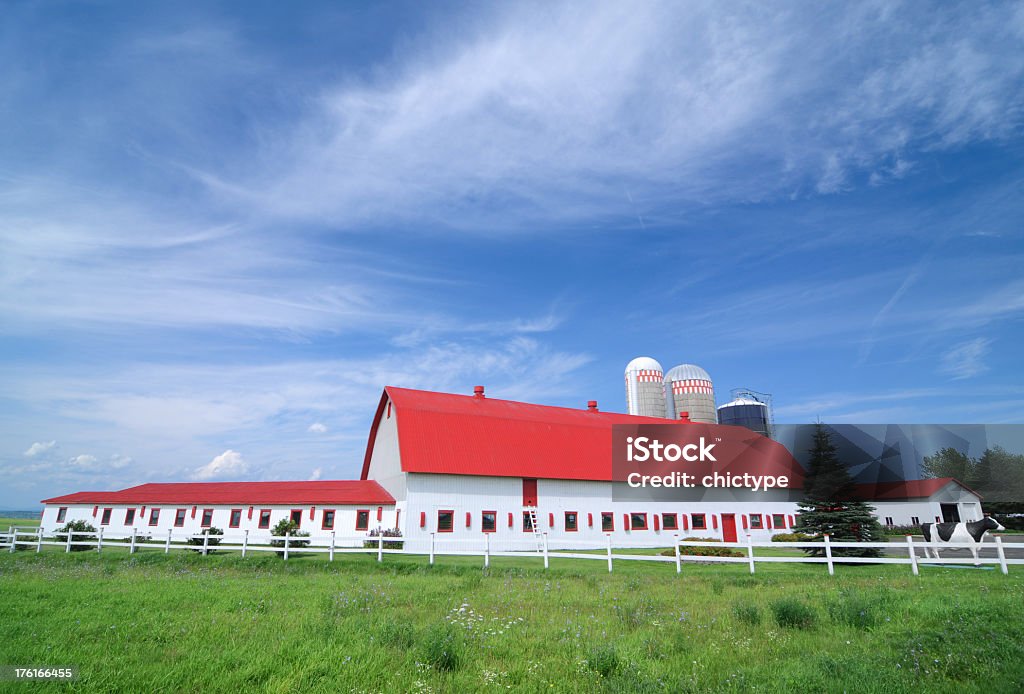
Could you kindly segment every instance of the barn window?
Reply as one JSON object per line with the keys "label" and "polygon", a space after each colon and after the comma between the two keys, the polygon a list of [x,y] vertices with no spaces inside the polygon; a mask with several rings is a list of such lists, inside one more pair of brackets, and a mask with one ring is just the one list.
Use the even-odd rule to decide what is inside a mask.
{"label": "barn window", "polygon": [[438,510],[437,529],[438,532],[453,532],[454,524],[454,510]]}
{"label": "barn window", "polygon": [[601,512],[601,522],[602,532],[614,532],[614,517],[613,513],[609,512]]}
{"label": "barn window", "polygon": [[357,511],[356,516],[356,525],[355,529],[358,531],[364,531],[368,529],[370,511],[366,509],[362,509]]}
{"label": "barn window", "polygon": [[569,532],[576,532],[578,529],[578,513],[573,511],[565,511],[565,530]]}
{"label": "barn window", "polygon": [[268,529],[270,526],[271,514],[271,510],[267,509],[261,509],[258,522],[258,529]]}
{"label": "barn window", "polygon": [[156,526],[159,521],[160,509],[156,508],[152,508],[150,513],[149,524],[151,526]]}
{"label": "barn window", "polygon": [[522,526],[523,532],[534,532],[533,521],[532,516],[530,512],[523,512],[523,524]]}
{"label": "barn window", "polygon": [[335,516],[335,510],[325,510],[322,514],[322,529],[330,530],[334,530]]}
{"label": "barn window", "polygon": [[290,513],[290,521],[294,524],[296,528],[300,528],[302,519],[302,509],[293,509]]}
{"label": "barn window", "polygon": [[56,520],[57,523],[61,523],[65,521],[67,511],[67,507],[59,507]]}
{"label": "barn window", "polygon": [[174,523],[174,527],[183,527],[185,521],[187,510],[185,509],[176,509],[176,513]]}
{"label": "barn window", "polygon": [[648,530],[647,517],[647,513],[631,513],[629,517],[630,521],[630,530]]}
{"label": "barn window", "polygon": [[134,522],[136,509],[131,508],[126,510],[124,524],[127,525],[132,525]]}
{"label": "barn window", "polygon": [[111,516],[112,510],[111,508],[105,508],[102,513],[101,521],[101,525],[105,525],[109,524]]}
{"label": "barn window", "polygon": [[706,520],[705,514],[691,514],[691,522],[693,530],[702,530],[707,529]]}
{"label": "barn window", "polygon": [[678,530],[678,518],[676,513],[662,513],[662,525],[665,530]]}
{"label": "barn window", "polygon": [[755,530],[763,528],[762,514],[750,514],[749,518],[750,522],[750,528]]}
{"label": "barn window", "polygon": [[915,516],[911,517],[911,524],[914,525],[919,525],[920,523],[919,517]]}
{"label": "barn window", "polygon": [[885,525],[890,527],[894,526],[893,517],[885,517]]}
{"label": "barn window", "polygon": [[772,523],[775,529],[785,529],[785,514],[772,514]]}
{"label": "barn window", "polygon": [[482,511],[481,531],[485,533],[491,533],[496,532],[496,511]]}
{"label": "barn window", "polygon": [[207,528],[212,525],[213,509],[204,509],[202,514],[201,521],[201,527]]}
{"label": "barn window", "polygon": [[236,528],[240,527],[241,516],[242,514],[242,509],[232,509],[230,513],[229,526],[231,528]]}

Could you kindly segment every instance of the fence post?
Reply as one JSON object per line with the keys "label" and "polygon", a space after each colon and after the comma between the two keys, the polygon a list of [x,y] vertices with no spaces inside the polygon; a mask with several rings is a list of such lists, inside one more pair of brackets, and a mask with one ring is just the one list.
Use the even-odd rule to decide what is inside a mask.
{"label": "fence post", "polygon": [[490,534],[485,532],[484,537],[485,541],[484,564],[484,568],[488,568],[489,566],[490,553],[489,540]]}
{"label": "fence post", "polygon": [[169,528],[167,538],[165,545],[165,554],[169,554],[170,547],[172,534],[172,529]]}
{"label": "fence post", "polygon": [[97,553],[101,553],[103,536],[103,529],[102,525],[98,532]]}
{"label": "fence post", "polygon": [[290,532],[286,532],[284,544],[284,551],[283,556],[284,560],[287,560],[289,555],[289,550]]}
{"label": "fence post", "polygon": [[915,549],[913,543],[913,537],[907,534],[906,538],[910,557],[913,575],[919,575],[919,568]]}
{"label": "fence post", "polygon": [[136,539],[137,529],[133,526],[132,531],[130,547],[130,554],[134,554],[136,550]]}
{"label": "fence post", "polygon": [[543,545],[544,566],[545,570],[549,568],[548,542],[548,533],[544,532],[542,537]]}
{"label": "fence post", "polygon": [[12,553],[16,551],[17,532],[12,525],[9,529],[9,533],[8,537],[11,543],[10,545],[9,552]]}
{"label": "fence post", "polygon": [[37,555],[41,550],[42,544],[43,530],[41,525],[36,533],[38,534],[37,541],[36,551]]}
{"label": "fence post", "polygon": [[248,540],[249,536],[249,529],[246,529],[244,532],[242,548],[241,554],[242,558],[246,558]]}
{"label": "fence post", "polygon": [[72,537],[75,533],[69,529],[67,536],[65,553],[70,553],[71,549],[72,541]]}
{"label": "fence post", "polygon": [[378,562],[382,562],[383,554],[383,534],[381,533],[378,537],[377,560]]}
{"label": "fence post", "polygon": [[607,537],[607,553],[608,571],[611,573],[613,570],[612,547],[612,542],[611,535],[609,534],[605,537]]}
{"label": "fence post", "polygon": [[1004,575],[1008,575],[1008,569],[1004,549],[1002,543],[1002,538],[999,536],[995,536],[995,540],[998,558],[1001,571]]}
{"label": "fence post", "polygon": [[826,533],[824,536],[824,541],[828,570],[829,575],[834,575],[834,566],[832,558],[832,551],[830,541],[830,534]]}
{"label": "fence post", "polygon": [[430,537],[429,563],[431,566],[434,565],[435,557],[435,533],[431,532]]}
{"label": "fence post", "polygon": [[752,535],[748,533],[746,536],[747,538],[747,549],[749,568],[751,574],[755,574],[755,566],[754,549],[752,543]]}
{"label": "fence post", "polygon": [[681,553],[679,543],[679,539],[680,539],[678,534],[674,534],[675,559],[677,574],[681,572]]}
{"label": "fence post", "polygon": [[335,551],[335,531],[332,530],[331,535],[331,539],[329,551],[329,561],[333,563]]}
{"label": "fence post", "polygon": [[203,533],[203,551],[202,549],[203,556],[207,556],[208,552],[209,529],[206,529]]}

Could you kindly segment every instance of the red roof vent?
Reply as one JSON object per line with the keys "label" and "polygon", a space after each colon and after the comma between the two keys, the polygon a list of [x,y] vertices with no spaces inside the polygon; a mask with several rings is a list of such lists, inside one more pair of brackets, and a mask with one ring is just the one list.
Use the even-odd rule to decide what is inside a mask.
{"label": "red roof vent", "polygon": [[596,400],[589,400],[587,403],[588,410],[592,412],[598,412],[598,404]]}
{"label": "red roof vent", "polygon": [[483,385],[474,386],[473,392],[475,397],[481,398],[486,397],[484,393],[485,389]]}
{"label": "red roof vent", "polygon": [[679,418],[681,422],[686,423],[692,423],[689,417],[688,411],[681,411]]}

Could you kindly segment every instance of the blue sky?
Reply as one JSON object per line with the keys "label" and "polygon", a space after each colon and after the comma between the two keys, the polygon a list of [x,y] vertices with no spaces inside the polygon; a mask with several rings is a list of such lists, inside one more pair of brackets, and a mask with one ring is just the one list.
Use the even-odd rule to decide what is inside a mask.
{"label": "blue sky", "polygon": [[483,383],[491,396],[576,407],[596,398],[603,409],[624,410],[622,368],[635,355],[700,364],[712,374],[721,403],[735,386],[774,393],[778,421],[996,423],[1024,421],[1021,343],[1024,338],[1024,4],[780,3],[301,3],[16,3],[6,5],[0,41],[0,508],[31,508],[49,494],[167,480],[349,478],[357,475],[374,407],[384,384],[467,393]]}

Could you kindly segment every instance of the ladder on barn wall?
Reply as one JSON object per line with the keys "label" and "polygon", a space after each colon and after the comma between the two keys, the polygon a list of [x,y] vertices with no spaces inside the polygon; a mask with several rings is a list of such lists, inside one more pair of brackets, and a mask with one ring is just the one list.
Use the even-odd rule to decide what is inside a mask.
{"label": "ladder on barn wall", "polygon": [[527,507],[526,510],[536,542],[536,552],[543,552],[544,546],[544,538],[539,526],[538,521],[537,511],[536,507]]}

